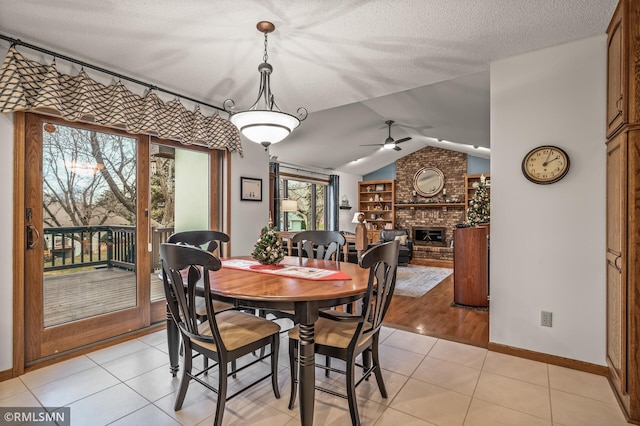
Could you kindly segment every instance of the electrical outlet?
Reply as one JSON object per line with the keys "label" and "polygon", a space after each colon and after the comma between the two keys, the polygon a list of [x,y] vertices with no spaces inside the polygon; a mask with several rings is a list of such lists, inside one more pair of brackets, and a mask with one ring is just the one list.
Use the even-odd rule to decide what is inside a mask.
{"label": "electrical outlet", "polygon": [[541,311],[541,326],[552,327],[552,312],[545,311]]}

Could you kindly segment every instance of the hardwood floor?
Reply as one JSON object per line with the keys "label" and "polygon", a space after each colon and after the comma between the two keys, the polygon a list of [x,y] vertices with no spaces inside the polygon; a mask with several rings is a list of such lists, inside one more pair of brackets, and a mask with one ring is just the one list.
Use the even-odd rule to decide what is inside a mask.
{"label": "hardwood floor", "polygon": [[[386,325],[413,332],[486,348],[488,346],[489,318],[489,311],[457,307],[452,307],[453,297],[453,274],[423,296],[419,298],[404,296],[394,295],[384,321]],[[451,262],[446,265],[423,262],[419,264],[444,267],[452,267]]]}

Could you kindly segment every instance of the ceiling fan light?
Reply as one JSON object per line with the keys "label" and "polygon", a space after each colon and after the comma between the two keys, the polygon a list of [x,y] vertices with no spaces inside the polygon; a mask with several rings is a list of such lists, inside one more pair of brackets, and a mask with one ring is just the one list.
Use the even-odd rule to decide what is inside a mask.
{"label": "ceiling fan light", "polygon": [[385,144],[383,146],[384,149],[394,149],[396,148],[396,144],[393,142],[385,142]]}

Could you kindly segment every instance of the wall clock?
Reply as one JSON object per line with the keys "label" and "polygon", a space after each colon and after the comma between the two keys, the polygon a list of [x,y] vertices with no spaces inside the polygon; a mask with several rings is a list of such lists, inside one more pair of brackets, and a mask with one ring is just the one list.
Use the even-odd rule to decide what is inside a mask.
{"label": "wall clock", "polygon": [[557,182],[565,176],[569,170],[570,164],[570,159],[566,152],[562,149],[555,146],[546,145],[534,148],[525,156],[522,162],[522,172],[527,179],[537,184],[549,184]]}

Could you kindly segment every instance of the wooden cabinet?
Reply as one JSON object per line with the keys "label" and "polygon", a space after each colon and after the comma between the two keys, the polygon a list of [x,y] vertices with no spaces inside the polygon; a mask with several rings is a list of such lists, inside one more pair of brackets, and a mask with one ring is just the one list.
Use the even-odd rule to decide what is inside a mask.
{"label": "wooden cabinet", "polygon": [[606,169],[606,302],[607,310],[606,329],[607,333],[606,354],[609,380],[628,420],[634,423],[640,423],[640,360],[637,355],[640,348],[640,0],[620,0],[608,29],[607,100],[606,110],[607,140]]}
{"label": "wooden cabinet", "polygon": [[607,218],[606,225],[606,263],[607,339],[606,351],[608,364],[613,384],[619,394],[626,394],[628,389],[626,384],[627,370],[627,343],[626,334],[627,322],[626,317],[627,313],[626,304],[628,297],[626,282],[626,262],[622,261],[626,256],[626,193],[627,133],[622,133],[607,143],[607,159],[606,163],[607,175],[606,188],[607,192],[606,205]]}
{"label": "wooden cabinet", "polygon": [[621,0],[616,9],[607,30],[607,96],[606,113],[607,137],[609,138],[625,124],[640,124],[640,81],[637,74],[640,63],[640,0]]}
{"label": "wooden cabinet", "polygon": [[485,174],[464,174],[465,180],[464,194],[465,200],[465,220],[467,219],[467,215],[466,211],[469,207],[469,202],[473,197],[475,193],[475,188],[481,180],[481,176],[484,176],[486,184],[488,181],[489,190],[490,195],[490,173]]}
{"label": "wooden cabinet", "polygon": [[626,122],[626,113],[627,109],[623,107],[624,101],[624,82],[626,79],[626,68],[623,62],[623,39],[624,35],[623,28],[623,3],[621,2],[615,12],[608,29],[607,54],[607,102],[606,106],[607,128],[607,137],[609,137]]}
{"label": "wooden cabinet", "polygon": [[455,228],[454,233],[454,303],[467,306],[484,307],[488,306],[489,282],[489,264],[488,227],[471,227],[467,228]]}
{"label": "wooden cabinet", "polygon": [[358,211],[363,213],[365,217],[367,229],[368,242],[373,243],[379,241],[379,231],[383,229],[394,229],[395,225],[395,211],[394,207],[395,197],[395,185],[393,180],[376,180],[374,181],[360,181],[358,187]]}

